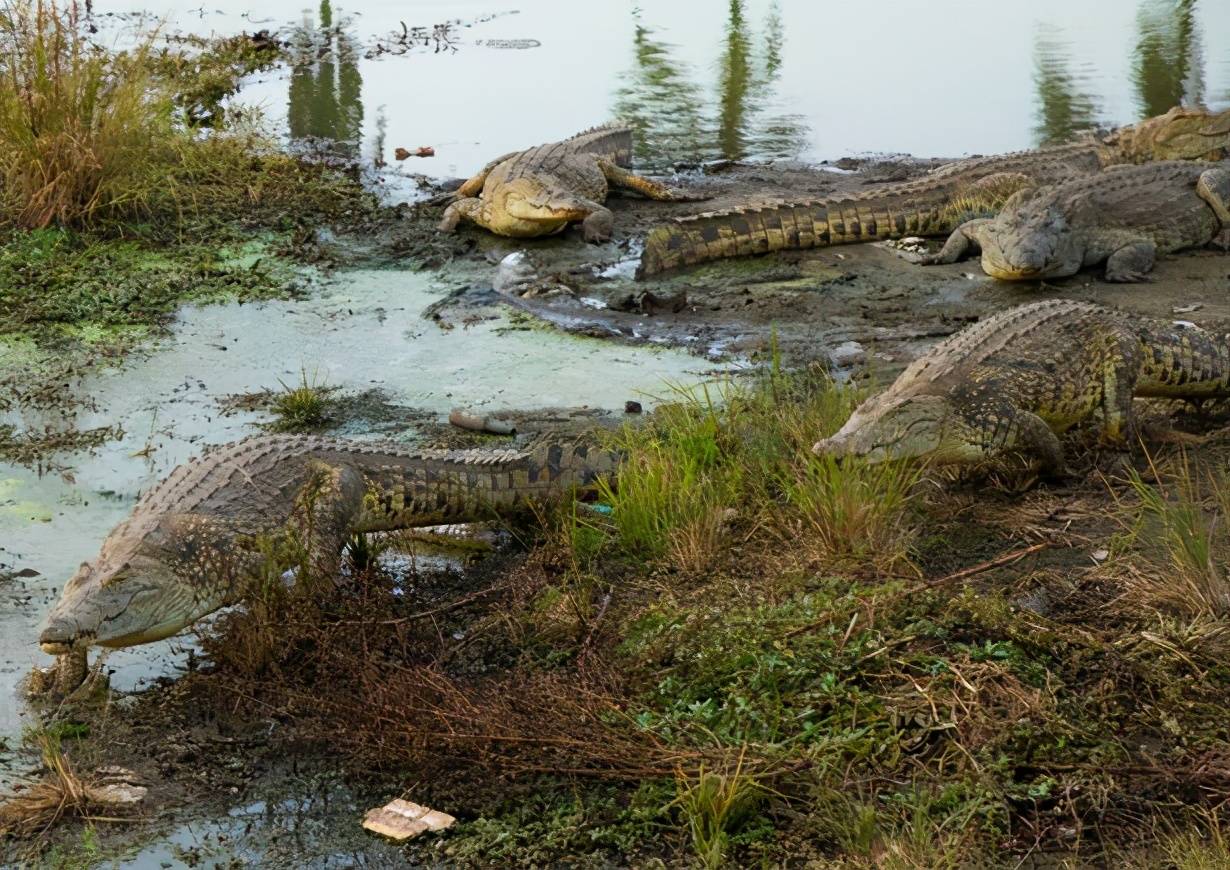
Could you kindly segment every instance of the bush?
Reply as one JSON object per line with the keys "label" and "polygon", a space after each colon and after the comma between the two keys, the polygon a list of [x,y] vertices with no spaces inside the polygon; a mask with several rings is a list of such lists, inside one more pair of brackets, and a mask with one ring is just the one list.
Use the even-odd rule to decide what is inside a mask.
{"label": "bush", "polygon": [[111,53],[86,41],[75,3],[61,10],[53,2],[18,0],[0,12],[0,71],[4,84],[0,89],[0,220],[25,228],[88,224],[103,216],[138,214],[145,210],[175,159],[176,141],[185,134],[175,128],[171,96],[152,78],[146,62],[155,34],[145,34],[129,52]]}

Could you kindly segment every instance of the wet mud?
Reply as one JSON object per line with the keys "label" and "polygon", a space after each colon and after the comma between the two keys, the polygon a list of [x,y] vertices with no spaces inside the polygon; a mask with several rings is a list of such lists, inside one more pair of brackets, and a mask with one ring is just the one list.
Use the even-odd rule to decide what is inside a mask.
{"label": "wet mud", "polygon": [[[727,260],[635,280],[639,240],[654,225],[675,216],[762,201],[827,197],[875,190],[878,184],[916,177],[935,164],[934,160],[880,159],[819,166],[719,164],[709,172],[686,172],[671,181],[711,198],[700,206],[613,196],[608,202],[616,216],[616,238],[604,245],[586,244],[575,229],[556,239],[517,242],[467,228],[444,240],[434,229],[435,208],[422,205],[391,231],[394,250],[431,263],[444,258],[463,285],[430,313],[444,322],[466,322],[508,305],[571,333],[681,348],[708,359],[762,357],[774,349],[792,364],[823,360],[841,371],[870,367],[887,374],[903,366],[938,339],[1002,308],[1048,298],[1078,298],[1160,318],[1173,317],[1213,326],[1230,317],[1230,255],[1216,244],[1163,257],[1145,283],[1130,285],[1107,283],[1098,267],[1057,281],[1009,283],[986,277],[976,259],[945,266],[919,266],[917,251],[903,250],[892,242],[840,246]],[[944,240],[934,238],[926,243],[934,251]]]}

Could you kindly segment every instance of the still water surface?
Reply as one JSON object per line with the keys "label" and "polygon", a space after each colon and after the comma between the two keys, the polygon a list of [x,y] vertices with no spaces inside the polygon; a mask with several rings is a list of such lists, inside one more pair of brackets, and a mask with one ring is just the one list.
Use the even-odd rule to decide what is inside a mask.
{"label": "still water surface", "polygon": [[403,163],[409,170],[441,176],[467,175],[495,156],[616,118],[637,128],[640,165],[658,168],[717,158],[832,158],[864,152],[906,152],[925,157],[1008,151],[1060,140],[1090,126],[1124,124],[1180,103],[1230,107],[1230,3],[1223,0],[1068,0],[841,3],[830,0],[597,0],[459,0],[431,2],[269,0],[252,11],[240,0],[186,0],[150,9],[176,28],[198,32],[270,29],[296,46],[297,64],[261,76],[243,94],[292,138],[328,137],[346,154],[394,164],[394,148],[434,146],[437,156]]}

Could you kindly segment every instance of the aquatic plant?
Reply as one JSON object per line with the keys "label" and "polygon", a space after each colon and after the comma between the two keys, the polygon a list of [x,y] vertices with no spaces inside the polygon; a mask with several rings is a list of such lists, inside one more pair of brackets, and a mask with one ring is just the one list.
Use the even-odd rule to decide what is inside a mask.
{"label": "aquatic plant", "polygon": [[275,419],[269,428],[279,432],[302,432],[320,428],[329,421],[332,405],[330,394],[336,390],[318,381],[315,375],[309,380],[305,368],[300,371],[300,379],[298,385],[291,385],[281,382],[282,391],[274,397],[270,407]]}

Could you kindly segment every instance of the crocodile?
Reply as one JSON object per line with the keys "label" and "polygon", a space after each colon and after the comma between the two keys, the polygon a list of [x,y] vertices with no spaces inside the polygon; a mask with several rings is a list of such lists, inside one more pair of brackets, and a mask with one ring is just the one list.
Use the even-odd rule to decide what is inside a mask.
{"label": "crocodile", "polygon": [[656,200],[672,200],[680,198],[661,183],[631,173],[632,131],[630,127],[611,125],[588,130],[568,139],[502,155],[491,162],[457,189],[456,198],[446,209],[439,226],[442,231],[454,231],[463,218],[500,235],[522,238],[538,237],[562,232],[571,222],[580,221],[586,241],[601,242],[610,239],[614,228],[613,214],[604,205],[610,185],[630,189]]}
{"label": "crocodile", "polygon": [[1104,135],[1036,150],[962,160],[945,165],[916,180],[885,185],[875,190],[844,197],[758,203],[681,218],[650,230],[636,277],[643,278],[672,269],[723,258],[914,236],[943,236],[953,231],[971,211],[996,213],[1006,198],[1022,188],[1058,183],[1093,173],[1110,166],[1179,159],[1213,161],[1230,157],[1230,109],[1215,115],[1199,109],[1177,107],[1166,113]]}
{"label": "crocodile", "polygon": [[614,471],[617,455],[580,440],[563,440],[542,436],[523,447],[498,450],[419,450],[399,443],[350,441],[318,436],[263,435],[216,447],[178,468],[138,500],[130,516],[107,536],[95,561],[83,563],[64,587],[40,634],[40,648],[58,658],[51,677],[39,681],[66,694],[79,686],[86,673],[86,649],[93,645],[119,649],[172,636],[201,618],[240,599],[247,578],[265,563],[258,543],[263,536],[290,529],[308,546],[310,563],[322,571],[335,571],[344,543],[353,534],[483,519],[587,487]]}
{"label": "crocodile", "polygon": [[1114,167],[1084,178],[1014,194],[997,216],[965,222],[953,232],[939,253],[921,259],[924,264],[955,262],[967,254],[981,250],[982,269],[989,275],[1002,280],[1036,280],[1074,275],[1083,267],[1106,262],[1105,277],[1110,282],[1140,282],[1153,267],[1157,255],[1209,243],[1230,225],[1230,161],[1213,165],[1184,161],[1169,161],[1150,164]]}
{"label": "crocodile", "polygon": [[1116,451],[1124,450],[1133,431],[1133,397],[1165,397],[1199,402],[1230,396],[1230,337],[1214,335],[1198,327],[1136,316],[1090,303],[1067,300],[1050,300],[1015,307],[995,314],[949,337],[909,365],[888,389],[862,403],[835,434],[814,444],[814,453],[837,457],[860,456],[871,462],[918,458],[937,464],[985,464],[1016,454],[1024,456],[1046,473],[1062,474],[1065,462],[1058,434],[1092,419],[1100,419],[1102,444]]}

